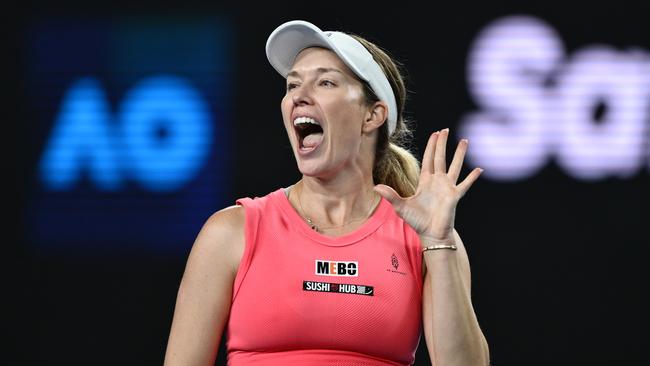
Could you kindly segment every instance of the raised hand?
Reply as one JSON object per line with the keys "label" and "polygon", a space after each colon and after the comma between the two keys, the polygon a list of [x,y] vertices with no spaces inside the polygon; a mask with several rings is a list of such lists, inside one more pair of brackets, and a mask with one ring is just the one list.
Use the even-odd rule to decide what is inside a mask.
{"label": "raised hand", "polygon": [[483,170],[479,168],[473,169],[463,181],[458,184],[457,183],[469,141],[463,138],[459,143],[448,171],[446,164],[446,146],[449,130],[445,129],[433,133],[429,139],[423,157],[422,166],[417,188],[415,194],[410,197],[401,197],[393,188],[382,184],[376,185],[374,189],[391,203],[399,216],[412,227],[421,236],[436,242],[453,242],[453,232],[456,207],[458,202],[477,179]]}

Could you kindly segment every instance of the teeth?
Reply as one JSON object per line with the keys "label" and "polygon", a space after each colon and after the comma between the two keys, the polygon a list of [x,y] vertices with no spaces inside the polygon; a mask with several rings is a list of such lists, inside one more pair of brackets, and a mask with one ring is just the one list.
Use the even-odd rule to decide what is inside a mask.
{"label": "teeth", "polygon": [[320,125],[317,121],[312,118],[308,117],[297,117],[294,121],[294,126],[296,126],[300,124],[310,123],[311,124]]}

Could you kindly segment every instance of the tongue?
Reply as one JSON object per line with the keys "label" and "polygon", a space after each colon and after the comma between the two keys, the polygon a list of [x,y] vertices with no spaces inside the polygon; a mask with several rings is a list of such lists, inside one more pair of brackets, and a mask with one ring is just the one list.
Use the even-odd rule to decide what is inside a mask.
{"label": "tongue", "polygon": [[321,142],[323,137],[323,133],[312,133],[304,138],[303,141],[303,146],[307,148],[312,148],[318,146]]}

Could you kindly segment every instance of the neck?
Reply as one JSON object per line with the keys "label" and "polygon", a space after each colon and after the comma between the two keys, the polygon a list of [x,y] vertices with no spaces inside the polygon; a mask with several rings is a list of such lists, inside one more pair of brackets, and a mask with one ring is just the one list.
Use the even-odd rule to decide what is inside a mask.
{"label": "neck", "polygon": [[375,209],[379,201],[379,195],[373,191],[374,184],[371,176],[363,174],[357,174],[353,176],[338,177],[338,179],[324,180],[320,178],[304,176],[292,189],[293,193],[289,199],[304,219],[310,218],[314,224],[321,231],[331,228],[340,233],[353,230],[363,224]]}

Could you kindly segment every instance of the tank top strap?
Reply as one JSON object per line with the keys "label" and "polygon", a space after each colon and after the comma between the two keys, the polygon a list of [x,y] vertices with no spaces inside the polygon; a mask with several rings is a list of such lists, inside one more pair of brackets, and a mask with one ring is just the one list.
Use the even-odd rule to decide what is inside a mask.
{"label": "tank top strap", "polygon": [[267,206],[270,194],[265,196],[252,198],[248,197],[239,198],[235,201],[237,205],[244,207],[245,211],[245,247],[238,269],[233,286],[232,296],[231,300],[233,302],[247,273],[258,242],[258,235],[262,214]]}

